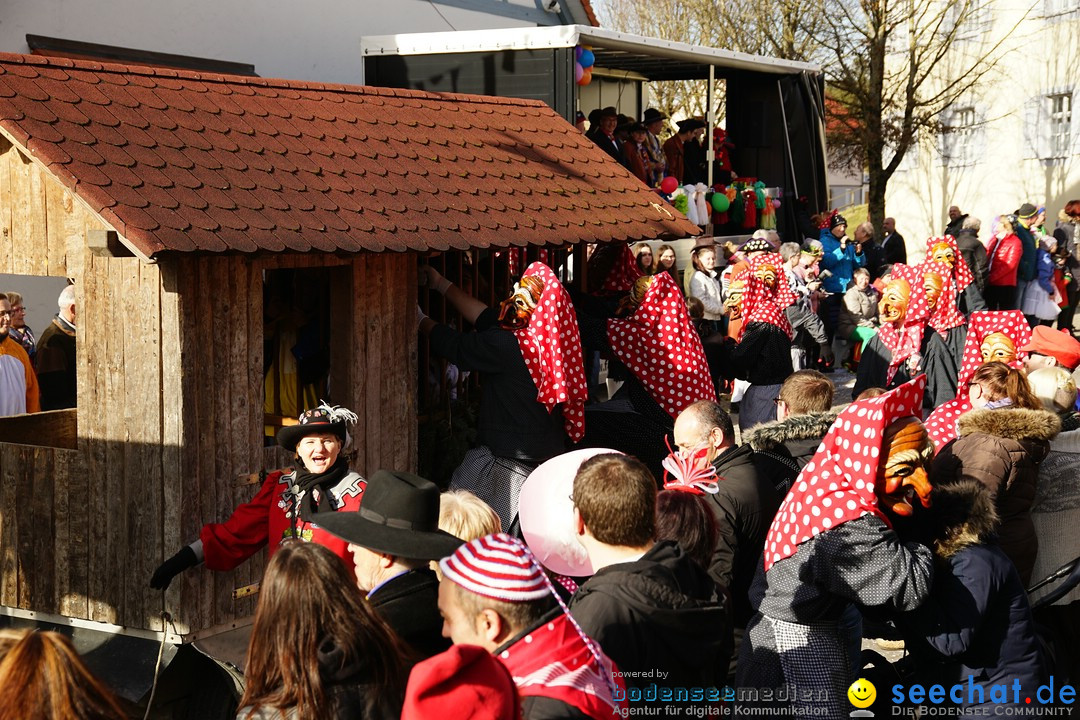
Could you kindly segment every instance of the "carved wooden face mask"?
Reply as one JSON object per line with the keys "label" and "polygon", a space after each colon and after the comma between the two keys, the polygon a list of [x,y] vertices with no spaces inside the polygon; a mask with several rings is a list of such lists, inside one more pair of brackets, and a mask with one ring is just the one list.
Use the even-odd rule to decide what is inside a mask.
{"label": "carved wooden face mask", "polygon": [[914,512],[914,501],[917,497],[923,507],[930,507],[932,487],[927,474],[930,461],[933,455],[933,445],[921,421],[914,417],[907,417],[894,422],[887,427],[883,435],[882,455],[887,459],[879,466],[875,486],[875,492],[883,509],[899,516],[910,517]]}
{"label": "carved wooden face mask", "polygon": [[621,300],[615,314],[618,317],[624,317],[633,314],[644,300],[655,277],[646,275],[636,279],[631,287],[629,294]]}
{"label": "carved wooden face mask", "polygon": [[888,322],[900,326],[906,316],[911,296],[911,286],[907,280],[897,278],[890,281],[884,290],[882,298],[879,304],[879,313],[882,324]]}
{"label": "carved wooden face mask", "polygon": [[524,276],[519,283],[515,285],[514,293],[501,303],[498,321],[501,327],[514,330],[521,329],[527,326],[532,314],[540,300],[544,289],[544,282],[538,278],[531,276]]}
{"label": "carved wooden face mask", "polygon": [[988,334],[980,345],[980,351],[983,363],[999,362],[1010,364],[1016,361],[1016,350],[1014,342],[1008,335],[998,332]]}
{"label": "carved wooden face mask", "polygon": [[773,264],[762,264],[756,269],[755,274],[760,281],[771,290],[775,289],[778,276],[778,270]]}
{"label": "carved wooden face mask", "polygon": [[741,317],[742,311],[742,303],[745,290],[745,280],[735,280],[730,283],[728,293],[728,297],[725,301],[725,306],[729,308],[731,319],[737,319]]}
{"label": "carved wooden face mask", "polygon": [[931,251],[931,260],[935,262],[941,262],[945,263],[951,267],[955,265],[955,254],[952,248],[948,243],[941,242],[934,245]]}
{"label": "carved wooden face mask", "polygon": [[932,313],[935,309],[944,287],[944,282],[941,276],[936,273],[926,273],[924,276],[924,285],[928,308]]}

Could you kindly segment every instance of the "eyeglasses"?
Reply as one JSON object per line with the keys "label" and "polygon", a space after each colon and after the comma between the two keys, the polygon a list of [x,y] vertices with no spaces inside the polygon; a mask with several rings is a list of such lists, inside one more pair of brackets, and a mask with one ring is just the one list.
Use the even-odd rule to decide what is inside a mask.
{"label": "eyeglasses", "polygon": [[9,310],[0,310],[0,317],[9,317],[13,315],[15,311]]}
{"label": "eyeglasses", "polygon": [[778,405],[785,401],[779,396],[778,396],[773,399],[774,404]]}

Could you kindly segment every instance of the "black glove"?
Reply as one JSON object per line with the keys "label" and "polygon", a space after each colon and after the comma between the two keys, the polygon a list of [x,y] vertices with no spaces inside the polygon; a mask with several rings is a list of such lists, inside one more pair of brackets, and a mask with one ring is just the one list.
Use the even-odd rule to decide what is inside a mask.
{"label": "black glove", "polygon": [[150,581],[150,587],[159,590],[166,590],[174,577],[185,570],[197,565],[199,561],[195,553],[190,546],[186,546],[167,560],[156,569]]}

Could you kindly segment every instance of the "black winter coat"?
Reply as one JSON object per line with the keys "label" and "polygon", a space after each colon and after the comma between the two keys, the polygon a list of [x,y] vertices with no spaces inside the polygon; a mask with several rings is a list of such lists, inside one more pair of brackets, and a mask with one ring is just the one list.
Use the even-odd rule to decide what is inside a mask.
{"label": "black winter coat", "polygon": [[989,271],[987,254],[985,247],[979,239],[975,230],[960,230],[959,235],[955,238],[961,255],[971,271],[976,286],[981,294],[985,294],[986,283]]}
{"label": "black winter coat", "polygon": [[[628,686],[646,688],[653,683],[663,688],[721,687],[726,676],[732,645],[731,625],[722,595],[708,574],[673,541],[662,541],[657,543],[637,561],[616,564],[603,568],[581,586],[571,600],[570,611],[587,635],[596,640],[623,673]],[[656,670],[668,673],[666,677],[657,677]]]}
{"label": "black winter coat", "polygon": [[768,477],[749,444],[728,449],[713,461],[718,477],[718,493],[706,495],[708,505],[716,517],[719,529],[719,539],[708,570],[712,579],[728,590],[732,602],[733,620],[735,627],[745,627],[752,614],[749,598],[749,591],[768,530],[782,498],[776,489],[777,478]]}
{"label": "black winter coat", "polygon": [[[927,374],[927,384],[923,400],[923,408],[930,410],[956,397],[957,388],[956,381],[958,370],[951,353],[940,335],[927,327],[924,332],[920,349],[921,361],[917,373]],[[916,375],[909,372],[906,362],[899,365],[891,383],[886,382],[887,370],[893,355],[881,340],[880,335],[875,335],[866,346],[858,367],[856,381],[852,391],[852,397],[856,397],[868,388],[877,387],[892,389],[912,379]]]}
{"label": "black winter coat", "polygon": [[405,573],[387,582],[369,596],[370,605],[394,631],[411,647],[415,654],[414,661],[423,660],[449,649],[451,642],[442,636],[443,621],[438,608],[438,579],[434,572],[427,567]]}

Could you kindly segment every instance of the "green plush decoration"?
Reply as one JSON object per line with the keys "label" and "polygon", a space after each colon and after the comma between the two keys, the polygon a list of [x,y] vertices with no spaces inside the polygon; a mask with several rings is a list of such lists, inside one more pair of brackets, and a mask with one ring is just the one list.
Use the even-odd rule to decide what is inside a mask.
{"label": "green plush decoration", "polygon": [[759,181],[754,184],[754,188],[756,195],[755,203],[758,210],[764,210],[766,202],[765,184],[763,181]]}
{"label": "green plush decoration", "polygon": [[675,208],[685,215],[688,211],[688,198],[686,194],[680,193],[673,198],[672,203]]}

